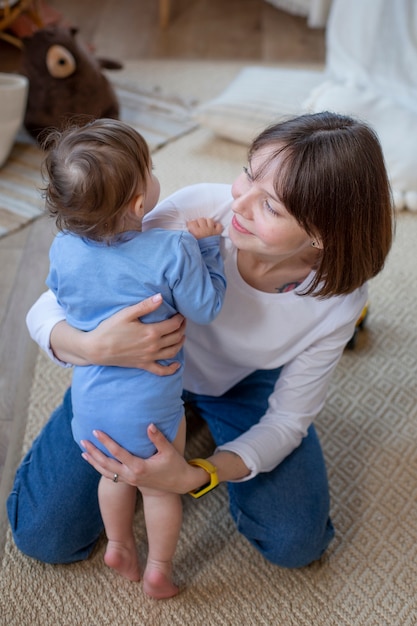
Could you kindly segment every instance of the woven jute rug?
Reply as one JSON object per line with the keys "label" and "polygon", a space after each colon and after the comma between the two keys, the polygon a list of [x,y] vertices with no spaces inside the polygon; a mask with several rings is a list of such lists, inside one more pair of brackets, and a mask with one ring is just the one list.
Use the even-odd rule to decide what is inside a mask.
{"label": "woven jute rug", "polygon": [[[198,501],[184,496],[184,521],[175,561],[176,578],[183,590],[175,599],[157,602],[144,596],[140,583],[129,583],[103,565],[104,540],[88,561],[66,566],[45,565],[26,557],[17,550],[8,531],[0,574],[0,623],[9,626],[147,625],[228,626],[242,625],[323,626],[414,626],[417,622],[417,382],[417,326],[415,322],[417,267],[415,253],[417,237],[416,215],[405,213],[398,216],[396,241],[385,270],[371,284],[371,304],[367,327],[360,333],[355,350],[345,352],[334,376],[326,406],[318,418],[317,423],[328,465],[336,537],[323,559],[306,568],[290,571],[269,564],[238,534],[228,511],[227,491],[224,485]],[[39,355],[34,376],[22,455],[69,384],[70,372],[58,368]],[[209,434],[203,429],[193,436],[188,451],[189,455],[205,455],[212,445]],[[146,544],[142,512],[140,506],[134,523],[140,554],[144,555]]]}

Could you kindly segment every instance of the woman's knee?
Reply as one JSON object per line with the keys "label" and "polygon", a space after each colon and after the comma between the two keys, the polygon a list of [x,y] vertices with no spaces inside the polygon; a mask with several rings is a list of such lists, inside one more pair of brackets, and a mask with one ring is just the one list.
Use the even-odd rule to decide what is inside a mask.
{"label": "woman's knee", "polygon": [[67,392],[62,405],[53,414],[35,441],[16,472],[15,481],[7,502],[8,517],[16,546],[25,554],[33,558],[50,563],[66,563],[84,559],[89,555],[103,527],[97,499],[97,490],[99,474],[82,459],[79,447],[73,440],[70,426],[71,416],[70,396]]}
{"label": "woman's knee", "polygon": [[19,474],[7,500],[7,510],[11,531],[15,545],[25,555],[40,561],[53,564],[62,563],[69,563],[86,559],[91,553],[102,531],[103,526],[100,515],[92,513],[86,528],[77,524],[77,519],[70,520],[70,512],[59,519],[53,506],[49,508],[47,502],[40,506],[37,498],[33,498],[29,489],[25,489],[25,483],[21,484]]}
{"label": "woman's knee", "polygon": [[298,568],[303,567],[320,558],[328,546],[334,535],[334,530],[329,517],[329,496],[326,482],[321,485],[321,489],[296,490],[288,491],[287,486],[276,480],[272,474],[262,474],[250,481],[229,485],[230,510],[238,529],[261,553],[269,561],[284,568]]}
{"label": "woman's knee", "polygon": [[306,523],[294,526],[289,524],[281,528],[245,518],[244,514],[240,513],[237,517],[236,522],[239,532],[244,535],[253,546],[270,562],[284,568],[292,569],[304,567],[319,559],[323,554],[334,536],[334,529],[329,517],[326,522],[319,525]]}
{"label": "woman's knee", "polygon": [[334,534],[333,528],[330,519],[328,523],[329,527],[319,536],[310,536],[306,533],[289,533],[284,537],[282,541],[255,541],[254,544],[267,560],[281,567],[290,569],[301,568],[309,565],[315,561],[319,560],[326,550]]}

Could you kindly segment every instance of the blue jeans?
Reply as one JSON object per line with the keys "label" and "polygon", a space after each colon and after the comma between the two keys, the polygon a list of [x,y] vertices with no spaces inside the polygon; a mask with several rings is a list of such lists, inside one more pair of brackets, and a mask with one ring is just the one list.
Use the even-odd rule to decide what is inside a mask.
{"label": "blue jeans", "polygon": [[[88,558],[103,529],[97,498],[99,474],[81,458],[79,446],[73,440],[70,424],[72,417],[71,397],[68,389],[61,406],[56,409],[19,467],[7,504],[10,523],[16,545],[25,554],[45,562],[56,563],[67,563]],[[326,470],[321,448],[314,427],[310,427],[308,434],[299,447],[271,472],[261,474],[244,483],[229,483],[230,510],[239,531],[270,561],[278,565],[291,568],[304,566],[319,558],[326,549],[334,534],[329,517],[329,494]],[[184,399],[207,422],[217,445],[231,440],[257,422],[266,410],[269,396],[281,370],[256,371],[220,397],[203,396],[184,392]]]}

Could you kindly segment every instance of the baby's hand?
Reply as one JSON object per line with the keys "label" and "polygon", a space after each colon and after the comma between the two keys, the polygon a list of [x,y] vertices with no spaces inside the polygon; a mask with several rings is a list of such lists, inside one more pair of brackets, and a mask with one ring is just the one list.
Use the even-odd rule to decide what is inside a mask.
{"label": "baby's hand", "polygon": [[197,219],[188,221],[187,224],[188,231],[197,239],[201,239],[205,237],[216,235],[221,235],[223,228],[220,222],[217,222],[210,218],[206,218],[202,217]]}

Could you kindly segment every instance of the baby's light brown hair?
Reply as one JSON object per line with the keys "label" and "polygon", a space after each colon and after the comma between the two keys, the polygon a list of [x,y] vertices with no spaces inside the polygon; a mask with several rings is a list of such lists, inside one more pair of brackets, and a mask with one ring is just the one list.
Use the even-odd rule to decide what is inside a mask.
{"label": "baby's light brown hair", "polygon": [[147,179],[151,166],[151,160],[148,145],[141,135],[131,127],[120,121],[112,119],[98,119],[81,126],[73,125],[62,131],[54,130],[47,135],[44,145],[47,150],[47,155],[43,164],[43,174],[47,184],[44,190],[47,212],[54,218],[58,229],[97,241],[114,241],[117,237],[123,215],[128,205],[138,192],[145,194]]}

